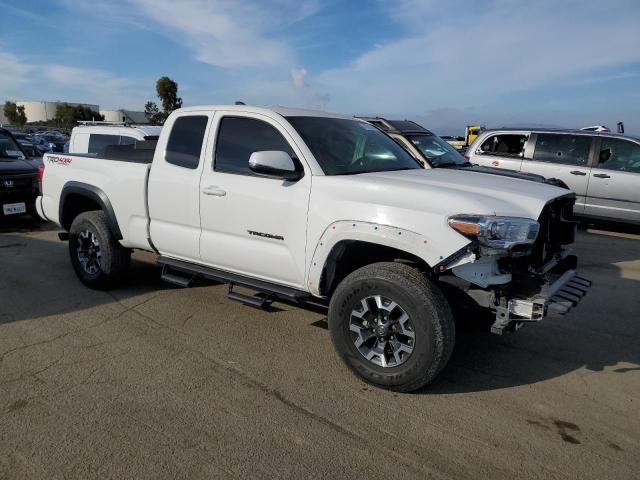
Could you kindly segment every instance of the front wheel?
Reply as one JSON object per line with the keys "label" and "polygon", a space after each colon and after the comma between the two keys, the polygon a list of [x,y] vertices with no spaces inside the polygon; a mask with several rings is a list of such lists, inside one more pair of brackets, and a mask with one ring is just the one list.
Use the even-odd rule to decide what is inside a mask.
{"label": "front wheel", "polygon": [[367,382],[395,391],[407,392],[419,389],[434,379],[447,363],[452,353],[455,340],[455,327],[452,314],[447,301],[437,287],[419,270],[403,264],[386,262],[368,265],[348,275],[338,286],[331,299],[328,318],[330,333],[336,350],[346,364]]}
{"label": "front wheel", "polygon": [[72,223],[69,233],[69,251],[71,262],[76,273],[81,282],[92,289],[106,289],[114,286],[124,276],[130,264],[130,251],[119,244],[112,234],[108,226],[105,213],[101,211],[88,211],[77,216]]}

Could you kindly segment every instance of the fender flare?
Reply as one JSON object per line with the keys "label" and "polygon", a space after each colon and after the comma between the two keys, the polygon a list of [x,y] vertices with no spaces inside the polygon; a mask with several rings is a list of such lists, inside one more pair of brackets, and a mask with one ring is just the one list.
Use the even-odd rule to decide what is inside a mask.
{"label": "fender flare", "polygon": [[331,224],[324,230],[317,243],[309,267],[307,279],[307,287],[311,293],[321,297],[320,284],[324,268],[335,246],[339,243],[345,241],[361,241],[386,246],[404,251],[422,259],[428,264],[425,255],[425,249],[429,246],[426,237],[415,232],[397,227],[353,220],[341,220]]}
{"label": "fender flare", "polygon": [[67,198],[69,195],[76,194],[86,197],[96,202],[106,214],[108,226],[116,240],[122,240],[122,236],[113,207],[106,193],[96,186],[76,181],[68,181],[63,187],[60,199],[59,208],[59,220],[61,225],[66,229],[70,226],[70,222],[67,222],[63,215]]}

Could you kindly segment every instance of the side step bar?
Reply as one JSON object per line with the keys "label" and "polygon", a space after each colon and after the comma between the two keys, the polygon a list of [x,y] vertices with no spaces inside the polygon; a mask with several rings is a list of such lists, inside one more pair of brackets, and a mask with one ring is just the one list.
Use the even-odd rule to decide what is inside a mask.
{"label": "side step bar", "polygon": [[[307,292],[257,279],[187,262],[166,257],[160,256],[156,262],[162,266],[162,279],[173,284],[184,287],[190,287],[197,278],[204,278],[215,281],[229,284],[229,298],[240,302],[244,304],[262,308],[279,299],[299,303],[305,302],[313,297]],[[235,285],[256,291],[263,295],[255,296],[245,295],[232,290]]]}

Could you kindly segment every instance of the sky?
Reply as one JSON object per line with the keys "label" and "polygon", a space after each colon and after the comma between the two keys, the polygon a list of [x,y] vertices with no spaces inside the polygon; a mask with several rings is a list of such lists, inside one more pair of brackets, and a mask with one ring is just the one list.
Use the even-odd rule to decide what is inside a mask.
{"label": "sky", "polygon": [[253,104],[313,108],[349,114],[378,115],[396,119],[412,119],[441,134],[462,135],[466,124],[481,124],[490,127],[525,125],[571,127],[604,124],[615,130],[617,121],[624,121],[627,132],[640,135],[640,0],[489,0],[393,0],[0,0],[0,100],[56,100],[99,104],[101,109],[125,108],[142,110],[147,99],[157,101],[154,82],[164,74],[177,81],[184,105],[223,104],[239,100]]}

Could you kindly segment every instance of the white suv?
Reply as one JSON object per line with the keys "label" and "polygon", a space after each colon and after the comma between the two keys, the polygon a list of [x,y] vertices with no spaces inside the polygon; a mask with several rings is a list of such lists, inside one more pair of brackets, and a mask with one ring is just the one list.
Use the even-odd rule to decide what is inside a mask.
{"label": "white suv", "polygon": [[471,163],[491,167],[500,168],[558,178],[577,194],[574,215],[601,220],[640,224],[640,144],[640,139],[615,133],[578,130],[502,129],[483,131],[464,155]]}
{"label": "white suv", "polygon": [[137,149],[141,148],[153,150],[154,149],[162,129],[162,126],[134,126],[122,123],[96,122],[77,126],[72,131],[69,146],[69,153],[74,154],[90,154],[101,156],[105,154],[105,148],[113,146],[127,146]]}

